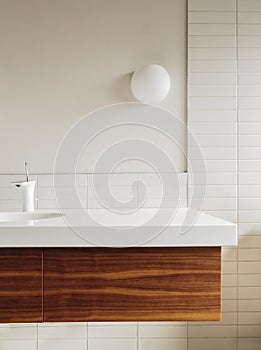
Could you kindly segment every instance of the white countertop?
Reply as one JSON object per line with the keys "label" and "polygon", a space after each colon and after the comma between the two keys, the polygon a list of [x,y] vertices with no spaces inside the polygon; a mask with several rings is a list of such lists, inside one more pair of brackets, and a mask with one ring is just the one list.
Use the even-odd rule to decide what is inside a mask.
{"label": "white countertop", "polygon": [[178,208],[175,213],[170,209],[143,209],[137,210],[130,214],[117,213],[108,211],[104,209],[92,209],[87,211],[88,215],[82,210],[69,210],[64,213],[64,217],[60,217],[36,221],[32,220],[21,222],[0,222],[0,247],[83,247],[106,246],[115,247],[138,246],[155,247],[174,246],[232,246],[237,245],[237,229],[235,224],[204,213],[200,213],[184,208]]}

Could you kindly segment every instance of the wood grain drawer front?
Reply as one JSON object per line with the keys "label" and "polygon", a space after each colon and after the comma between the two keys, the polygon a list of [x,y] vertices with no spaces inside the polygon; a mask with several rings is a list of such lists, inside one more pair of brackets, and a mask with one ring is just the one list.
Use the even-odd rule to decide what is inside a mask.
{"label": "wood grain drawer front", "polygon": [[42,249],[22,249],[14,248],[10,249],[2,248],[0,251],[0,323],[38,322],[42,322]]}
{"label": "wood grain drawer front", "polygon": [[122,249],[106,248],[80,248],[44,249],[44,321],[49,322],[84,321],[173,321],[196,320],[220,320],[220,305],[221,251],[220,247],[198,248],[192,248],[126,248]]}

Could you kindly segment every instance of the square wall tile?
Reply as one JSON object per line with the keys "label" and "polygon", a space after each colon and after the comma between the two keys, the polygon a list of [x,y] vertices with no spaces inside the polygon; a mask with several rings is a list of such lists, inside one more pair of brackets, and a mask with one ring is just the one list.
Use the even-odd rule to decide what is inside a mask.
{"label": "square wall tile", "polygon": [[239,237],[239,247],[242,248],[261,248],[261,233],[260,235],[256,235],[250,236],[251,235],[243,236]]}
{"label": "square wall tile", "polygon": [[140,325],[139,328],[139,338],[148,338],[146,339],[153,338],[161,338],[166,339],[171,338],[169,339],[180,338],[186,338],[187,336],[187,326],[185,325],[175,325],[175,322],[171,325],[157,326],[152,323],[151,325]]}
{"label": "square wall tile", "polygon": [[253,338],[257,338],[261,336],[261,324],[259,325],[240,325],[238,328],[238,337],[241,338],[248,338],[246,337]]}
{"label": "square wall tile", "polygon": [[139,342],[139,350],[187,350],[187,340],[185,339],[141,339]]}
{"label": "square wall tile", "polygon": [[222,267],[221,265],[222,274],[236,274],[237,272],[237,264],[236,262],[226,261],[222,261]]}
{"label": "square wall tile", "polygon": [[244,287],[240,286],[238,289],[238,298],[241,299],[261,299],[261,286]]}
{"label": "square wall tile", "polygon": [[88,338],[91,339],[107,339],[114,338],[112,339],[131,338],[136,338],[137,334],[137,325],[138,324],[134,323],[131,325],[126,325],[123,323],[119,324],[121,325],[89,325],[88,328]]}
{"label": "square wall tile", "polygon": [[235,12],[215,11],[189,11],[188,14],[188,22],[191,23],[236,23],[236,14]]}
{"label": "square wall tile", "polygon": [[237,285],[237,275],[235,274],[231,275],[222,275],[221,278],[221,283],[222,287],[230,287],[232,286],[236,287]]}
{"label": "square wall tile", "polygon": [[65,325],[59,326],[51,326],[53,325],[46,326],[42,326],[40,323],[38,326],[38,338],[39,340],[46,339],[86,339],[87,335],[87,327],[86,325],[78,326]]}
{"label": "square wall tile", "polygon": [[226,287],[222,286],[222,299],[225,300],[232,300],[237,299],[237,287]]}
{"label": "square wall tile", "polygon": [[191,338],[235,338],[237,335],[237,329],[236,325],[230,326],[219,326],[215,325],[213,326],[209,325],[205,326],[201,325],[202,326],[192,326],[194,325],[188,327],[190,328],[188,329],[189,333],[188,337]]}
{"label": "square wall tile", "polygon": [[239,287],[243,286],[244,287],[250,287],[257,286],[261,286],[261,275],[259,274],[240,274],[238,277],[238,283]]}
{"label": "square wall tile", "polygon": [[261,299],[259,300],[252,299],[250,300],[239,300],[238,303],[238,311],[241,312],[261,312]]}
{"label": "square wall tile", "polygon": [[238,273],[241,274],[261,274],[261,263],[258,261],[252,262],[254,261],[243,261],[238,263]]}
{"label": "square wall tile", "polygon": [[261,325],[261,312],[239,312],[238,315],[238,324],[241,325]]}
{"label": "square wall tile", "polygon": [[238,341],[238,350],[260,350],[261,348],[261,338],[259,337],[257,338],[239,338]]}
{"label": "square wall tile", "polygon": [[[6,324],[2,326],[4,327],[0,327],[0,340],[36,340],[36,327],[35,325],[29,326],[25,326],[15,327],[15,323],[13,327],[8,325],[9,324]],[[1,350],[1,345],[0,348]]]}
{"label": "square wall tile", "polygon": [[222,257],[223,261],[237,261],[237,247],[222,247]]}
{"label": "square wall tile", "polygon": [[[3,350],[38,350],[37,347],[36,342],[34,341],[21,341],[23,340],[10,341],[0,340],[0,349]],[[48,350],[50,350],[49,348]]]}
{"label": "square wall tile", "polygon": [[137,340],[135,339],[89,339],[88,342],[88,350],[104,350],[102,349],[111,350],[137,350]]}
{"label": "square wall tile", "polygon": [[239,249],[238,252],[238,260],[241,261],[261,261],[261,248],[257,249],[252,248],[248,249],[247,248],[245,249]]}
{"label": "square wall tile", "polygon": [[[236,7],[236,1],[234,0],[228,0],[230,1],[222,0],[218,1],[214,0],[189,0],[188,5],[189,10],[202,10],[221,11],[235,11]],[[249,0],[252,1],[259,1],[257,0]]]}
{"label": "square wall tile", "polygon": [[[71,187],[61,187],[63,186],[59,187],[59,193],[62,197],[64,199],[73,199],[75,195],[75,191],[77,196],[81,199],[86,199],[87,195],[86,188],[84,187],[79,187],[75,188]],[[52,200],[56,200],[56,192],[54,187],[39,187],[38,192],[38,199]]]}
{"label": "square wall tile", "polygon": [[208,338],[204,339],[189,339],[189,350],[222,350],[236,350],[237,348],[237,339],[235,338],[216,338],[211,339]]}
{"label": "square wall tile", "polygon": [[87,350],[87,341],[85,340],[75,340],[77,339],[69,340],[64,340],[60,339],[62,340],[40,340],[38,344],[38,349],[36,350],[77,350]]}
{"label": "square wall tile", "polygon": [[261,11],[261,4],[259,0],[238,0],[238,10],[241,11]]}
{"label": "square wall tile", "polygon": [[57,175],[49,174],[42,174],[38,175],[38,186],[41,187],[53,187],[54,185],[54,175],[55,177],[55,183],[60,186],[63,187],[69,187],[73,184],[74,185],[75,183],[76,187],[85,187],[87,183],[87,174],[55,174]]}
{"label": "square wall tile", "polygon": [[238,306],[237,304],[237,300],[222,300],[222,312],[237,312]]}

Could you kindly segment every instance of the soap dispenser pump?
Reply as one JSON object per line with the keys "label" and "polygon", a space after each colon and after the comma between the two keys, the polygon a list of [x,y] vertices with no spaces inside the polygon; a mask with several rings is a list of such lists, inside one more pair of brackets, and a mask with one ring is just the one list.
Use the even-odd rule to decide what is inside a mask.
{"label": "soap dispenser pump", "polygon": [[26,177],[26,181],[17,182],[13,182],[13,183],[17,188],[21,188],[23,193],[23,211],[26,212],[33,212],[34,210],[34,197],[35,187],[36,181],[29,181],[29,175],[28,171],[27,162],[25,162],[25,169]]}

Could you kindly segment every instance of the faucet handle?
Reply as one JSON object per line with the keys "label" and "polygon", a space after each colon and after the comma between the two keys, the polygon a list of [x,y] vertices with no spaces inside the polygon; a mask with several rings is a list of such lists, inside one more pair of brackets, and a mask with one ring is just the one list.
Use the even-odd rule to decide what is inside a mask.
{"label": "faucet handle", "polygon": [[28,183],[29,179],[28,164],[28,163],[26,162],[24,163],[25,167],[26,180]]}

